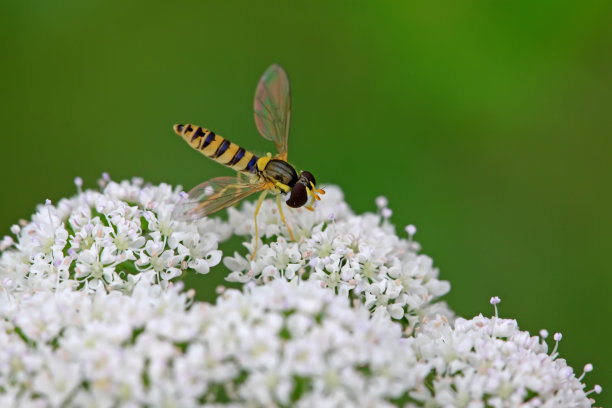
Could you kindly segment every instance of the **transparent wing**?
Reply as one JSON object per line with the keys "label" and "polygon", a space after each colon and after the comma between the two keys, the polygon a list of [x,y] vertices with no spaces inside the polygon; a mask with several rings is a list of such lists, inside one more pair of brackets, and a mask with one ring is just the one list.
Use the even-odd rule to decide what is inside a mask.
{"label": "transparent wing", "polygon": [[287,159],[288,147],[288,138],[290,119],[290,110],[291,108],[289,79],[285,71],[280,65],[274,64],[265,71],[258,84],[254,101],[254,116],[256,125],[261,135],[266,139],[274,142],[278,151],[278,156],[285,160]]}
{"label": "transparent wing", "polygon": [[265,183],[253,183],[234,177],[218,177],[205,182],[195,187],[184,197],[176,204],[172,214],[173,219],[184,221],[192,221],[206,216],[235,204],[248,196],[264,189]]}

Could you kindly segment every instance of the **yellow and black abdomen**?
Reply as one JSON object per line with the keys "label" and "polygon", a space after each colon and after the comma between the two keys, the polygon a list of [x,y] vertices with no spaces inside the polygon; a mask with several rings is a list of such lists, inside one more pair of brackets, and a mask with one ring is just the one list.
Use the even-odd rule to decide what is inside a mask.
{"label": "yellow and black abdomen", "polygon": [[178,124],[174,126],[175,132],[180,136],[193,148],[199,151],[206,156],[221,164],[240,172],[257,173],[257,168],[256,163],[259,158],[250,152],[211,131],[195,125],[187,124],[186,125]]}

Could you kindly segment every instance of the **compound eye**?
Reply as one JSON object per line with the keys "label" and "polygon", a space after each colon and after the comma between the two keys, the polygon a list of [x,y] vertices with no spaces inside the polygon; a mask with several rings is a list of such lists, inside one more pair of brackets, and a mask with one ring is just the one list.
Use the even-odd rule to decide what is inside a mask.
{"label": "compound eye", "polygon": [[308,199],[308,192],[306,186],[298,181],[291,190],[290,195],[286,202],[287,205],[293,208],[297,208],[305,205]]}
{"label": "compound eye", "polygon": [[313,185],[316,185],[315,177],[311,173],[307,171],[303,171],[300,176],[306,179],[311,182],[312,182]]}

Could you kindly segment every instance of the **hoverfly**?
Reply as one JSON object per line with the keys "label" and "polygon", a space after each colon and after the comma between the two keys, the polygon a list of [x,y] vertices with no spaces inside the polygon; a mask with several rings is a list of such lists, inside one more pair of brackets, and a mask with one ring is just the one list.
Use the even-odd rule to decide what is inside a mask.
{"label": "hoverfly", "polygon": [[304,207],[312,211],[315,200],[320,200],[319,196],[325,193],[323,189],[317,189],[314,176],[308,171],[297,172],[293,165],[287,162],[290,113],[290,87],[287,74],[281,66],[274,64],[265,71],[258,84],[254,100],[254,117],[257,128],[262,137],[275,143],[278,153],[273,157],[270,152],[265,156],[259,157],[209,130],[190,124],[176,124],[173,130],[179,135],[192,147],[213,160],[238,172],[238,177],[217,177],[198,185],[188,192],[175,207],[172,215],[174,219],[189,221],[203,217],[233,205],[254,193],[261,192],[254,212],[255,244],[251,260],[255,257],[258,241],[257,215],[268,192],[275,195],[280,216],[287,229],[291,240],[295,240],[293,233],[284,216],[281,204],[281,195],[287,196],[286,203],[291,208]]}

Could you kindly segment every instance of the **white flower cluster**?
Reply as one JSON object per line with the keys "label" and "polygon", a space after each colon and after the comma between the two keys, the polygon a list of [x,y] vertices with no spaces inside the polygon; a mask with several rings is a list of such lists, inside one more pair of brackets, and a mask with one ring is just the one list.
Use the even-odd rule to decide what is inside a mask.
{"label": "white flower cluster", "polygon": [[[444,302],[435,302],[450,290],[450,283],[438,279],[438,270],[430,257],[418,253],[420,247],[415,241],[398,238],[385,213],[386,207],[380,209],[381,214],[354,215],[344,201],[341,191],[335,187],[327,187],[324,198],[313,212],[302,209],[285,213],[289,226],[295,226],[296,242],[291,242],[272,199],[263,203],[258,218],[259,228],[264,242],[259,245],[254,261],[249,261],[251,252],[245,256],[237,254],[224,259],[225,265],[232,271],[227,280],[241,282],[255,281],[260,284],[278,278],[315,280],[339,294],[360,302],[376,313],[387,314],[411,328],[423,318],[442,314],[449,317],[453,315]],[[241,209],[229,209],[229,221],[235,234],[242,235],[252,238],[254,203],[245,203]],[[253,247],[250,241],[244,244],[252,251]]]}
{"label": "white flower cluster", "polygon": [[352,405],[385,406],[398,391],[415,387],[424,376],[425,365],[417,368],[416,359],[410,349],[403,346],[400,327],[387,320],[376,320],[364,309],[351,309],[346,298],[341,298],[309,282],[303,282],[300,287],[280,280],[269,285],[251,288],[243,292],[229,290],[219,298],[216,306],[199,303],[190,306],[190,296],[180,291],[181,284],[163,289],[142,279],[135,285],[131,296],[118,291],[89,293],[62,287],[55,291],[39,291],[21,299],[19,303],[3,303],[0,339],[0,406],[86,406],[109,407],[120,405],[187,407],[228,402],[261,406],[320,406],[322,402],[333,406]]}
{"label": "white flower cluster", "polygon": [[202,406],[331,407],[352,406],[375,407],[469,407],[560,406],[589,407],[594,403],[587,395],[602,388],[586,392],[582,383],[554,350],[548,355],[545,341],[518,330],[516,322],[495,317],[451,321],[452,311],[436,300],[450,289],[412,238],[416,228],[407,226],[408,239],[400,239],[387,219],[392,215],[382,198],[376,199],[380,214],[353,215],[343,200],[341,192],[332,186],[315,212],[295,211],[285,213],[298,239],[291,243],[271,201],[264,203],[259,219],[263,239],[253,262],[238,254],[225,259],[232,280],[246,282],[242,290],[220,290],[215,304],[194,301],[194,293],[174,279],[185,273],[207,273],[222,260],[218,244],[233,234],[251,236],[253,205],[248,203],[240,210],[230,209],[229,222],[210,217],[191,224],[169,219],[180,193],[167,185],[146,186],[139,180],[115,183],[105,178],[102,192],[80,191],[75,197],[40,206],[31,221],[11,228],[13,235],[0,241],[0,406],[130,407],[147,406],[184,407]]}
{"label": "white flower cluster", "polygon": [[428,362],[430,370],[429,385],[423,389],[426,395],[415,397],[423,400],[434,401],[436,406],[449,407],[485,406],[490,407],[589,407],[594,402],[585,395],[584,386],[563,359],[557,358],[556,349],[549,355],[544,339],[519,330],[516,321],[495,317],[487,318],[480,315],[470,320],[457,318],[452,326],[445,319],[439,318],[425,323],[418,331],[410,346],[420,360]]}
{"label": "white flower cluster", "polygon": [[170,214],[180,196],[169,185],[143,186],[140,178],[129,182],[118,183],[100,180],[105,187],[103,192],[89,190],[69,199],[63,199],[55,206],[48,202],[40,206],[30,222],[23,222],[10,228],[17,238],[6,236],[2,242],[4,251],[0,260],[3,278],[2,289],[10,297],[14,292],[27,291],[28,286],[40,286],[49,289],[65,281],[89,291],[104,290],[129,290],[136,278],[164,283],[180,275],[185,270],[190,269],[200,273],[208,273],[211,267],[219,264],[222,254],[218,247],[219,241],[226,239],[231,232],[226,224],[216,219],[205,219],[190,224],[170,220]]}

